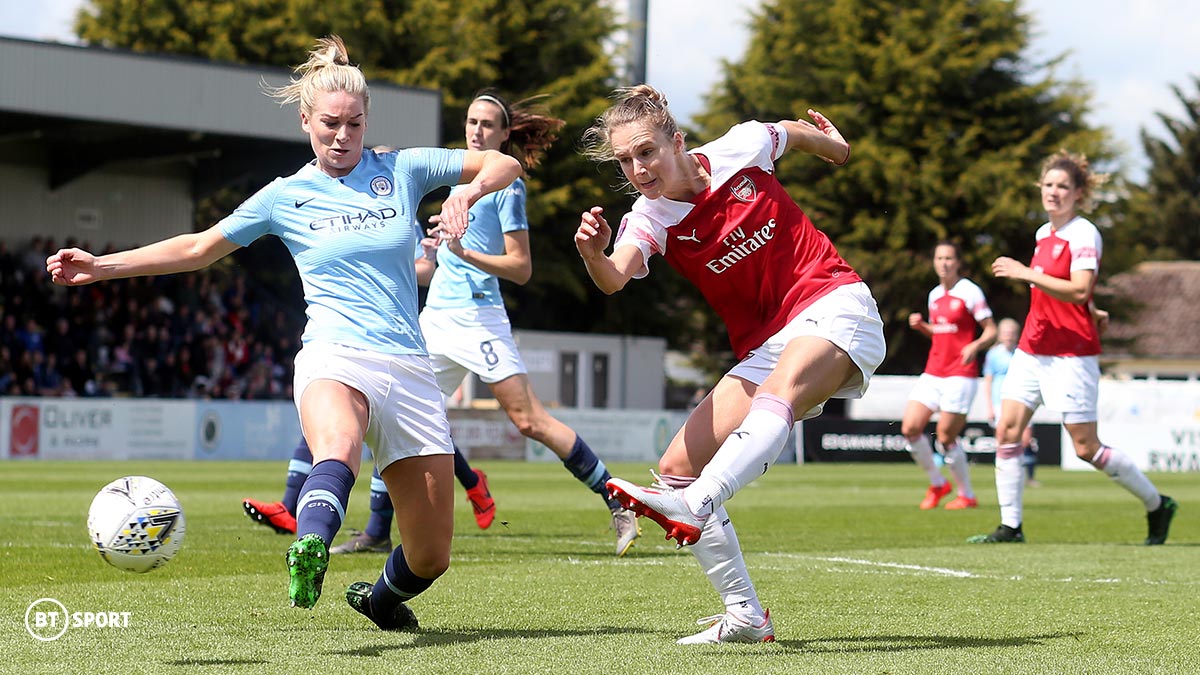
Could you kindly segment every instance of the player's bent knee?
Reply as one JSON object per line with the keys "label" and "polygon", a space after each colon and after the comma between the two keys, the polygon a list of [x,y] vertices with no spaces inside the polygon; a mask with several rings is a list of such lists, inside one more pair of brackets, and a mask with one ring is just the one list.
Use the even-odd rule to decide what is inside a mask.
{"label": "player's bent knee", "polygon": [[441,552],[411,552],[406,548],[405,553],[406,561],[411,571],[416,575],[425,579],[436,579],[446,572],[450,565],[450,558],[449,551]]}

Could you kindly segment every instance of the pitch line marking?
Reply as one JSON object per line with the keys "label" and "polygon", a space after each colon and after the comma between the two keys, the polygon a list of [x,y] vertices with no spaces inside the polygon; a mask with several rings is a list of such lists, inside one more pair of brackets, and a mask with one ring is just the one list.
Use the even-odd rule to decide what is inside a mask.
{"label": "pitch line marking", "polygon": [[[763,556],[848,564],[910,572],[920,575],[932,575],[968,579],[1022,581],[1079,584],[1108,584],[1137,583],[1148,585],[1182,585],[1189,586],[1200,585],[1200,581],[1184,581],[1157,579],[1114,578],[1110,577],[1092,579],[1073,577],[1030,577],[1023,575],[984,574],[948,568],[835,556],[813,556],[775,552],[763,552]],[[845,572],[836,568],[828,568],[828,572]]]}

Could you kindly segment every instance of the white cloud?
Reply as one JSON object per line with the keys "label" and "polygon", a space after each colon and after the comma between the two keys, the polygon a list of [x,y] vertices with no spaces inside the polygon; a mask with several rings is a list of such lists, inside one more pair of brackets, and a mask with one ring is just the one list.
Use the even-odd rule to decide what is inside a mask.
{"label": "white cloud", "polygon": [[28,39],[64,42],[77,42],[71,29],[76,10],[83,4],[81,0],[36,0],[36,3],[18,2],[0,2],[0,34]]}

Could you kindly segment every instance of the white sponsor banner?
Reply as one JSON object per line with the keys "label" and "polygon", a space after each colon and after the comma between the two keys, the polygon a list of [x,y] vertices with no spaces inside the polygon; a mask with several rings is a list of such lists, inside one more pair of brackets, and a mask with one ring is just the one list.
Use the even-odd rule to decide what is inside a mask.
{"label": "white sponsor banner", "polygon": [[1122,381],[1101,379],[1100,384],[1098,406],[1101,436],[1103,438],[1108,423],[1117,422],[1148,423],[1169,423],[1167,421],[1200,423],[1200,382],[1135,380],[1131,381]]}
{"label": "white sponsor banner", "polygon": [[[868,390],[861,399],[851,399],[847,401],[846,416],[851,419],[872,420],[898,420],[902,419],[909,397],[918,380],[918,376],[899,376],[877,375],[872,377]],[[968,420],[975,422],[988,422],[986,402],[982,378],[981,377],[976,395],[968,412]],[[1033,422],[1056,423],[1061,421],[1061,415],[1041,407],[1034,413]]]}
{"label": "white sponsor banner", "polygon": [[450,420],[451,435],[455,444],[462,448],[471,448],[479,446],[500,446],[523,442],[521,434],[508,419],[472,419],[459,417],[452,414]]}
{"label": "white sponsor banner", "polygon": [[[1099,424],[1099,436],[1103,443],[1117,449],[1134,460],[1143,471],[1184,472],[1200,472],[1200,422],[1185,422],[1137,423],[1120,422]],[[1095,470],[1090,464],[1079,459],[1075,454],[1069,437],[1064,430],[1062,438],[1063,447],[1062,468],[1072,470]]]}
{"label": "white sponsor banner", "polygon": [[0,430],[0,441],[4,447],[0,457],[11,458],[68,459],[191,459],[193,452],[192,430],[195,426],[195,407],[191,401],[148,399],[108,399],[0,398],[0,417],[5,421]]}
{"label": "white sponsor banner", "polygon": [[265,460],[285,460],[291,458],[302,435],[295,405],[289,401],[253,401],[197,400],[190,403],[196,407],[196,421],[192,430],[195,459],[224,460],[260,459]]}
{"label": "white sponsor banner", "polygon": [[[604,462],[644,462],[656,464],[675,434],[687,418],[687,412],[675,411],[585,410],[569,409],[552,409],[550,414],[572,428]],[[549,448],[533,440],[527,440],[525,456],[526,461],[561,461]]]}

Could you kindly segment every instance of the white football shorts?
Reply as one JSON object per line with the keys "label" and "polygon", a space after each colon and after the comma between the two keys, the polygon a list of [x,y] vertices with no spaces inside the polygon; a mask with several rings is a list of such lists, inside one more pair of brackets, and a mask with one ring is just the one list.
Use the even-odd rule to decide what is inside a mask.
{"label": "white football shorts", "polygon": [[294,394],[298,411],[306,387],[315,380],[328,379],[342,383],[362,393],[368,401],[370,418],[364,441],[373,453],[376,468],[381,472],[392,462],[409,457],[454,453],[444,401],[426,356],[410,354],[392,355],[327,343],[310,343],[303,346],[295,359]]}
{"label": "white football shorts", "polygon": [[917,402],[934,412],[941,411],[947,413],[966,415],[969,411],[978,387],[978,378],[959,376],[941,377],[923,373],[911,392],[908,400]]}
{"label": "white football shorts", "polygon": [[[836,398],[860,398],[867,389],[871,377],[884,358],[886,351],[881,320],[876,303],[865,283],[860,282],[837,287],[805,309],[779,331],[753,350],[727,373],[760,386],[775,368],[784,349],[791,339],[802,336],[815,336],[825,339],[848,354],[861,373],[831,397]],[[814,417],[820,414],[823,408],[822,404],[797,417],[797,421]]]}
{"label": "white football shorts", "polygon": [[512,335],[511,323],[503,307],[482,307],[476,308],[436,309],[426,308],[420,313],[419,321],[439,388],[447,396],[452,395],[468,373],[474,373],[486,384],[496,383],[515,375],[527,372]]}
{"label": "white football shorts", "polygon": [[1014,354],[1007,374],[1002,384],[1001,397],[1006,400],[1014,400],[1035,411],[1042,404],[1050,410],[1062,413],[1064,424],[1078,424],[1098,421],[1098,395],[1100,371],[1097,356],[1055,356],[1033,355],[1018,349]]}

